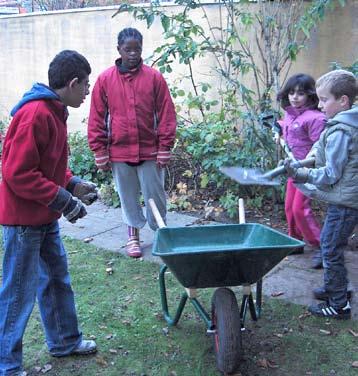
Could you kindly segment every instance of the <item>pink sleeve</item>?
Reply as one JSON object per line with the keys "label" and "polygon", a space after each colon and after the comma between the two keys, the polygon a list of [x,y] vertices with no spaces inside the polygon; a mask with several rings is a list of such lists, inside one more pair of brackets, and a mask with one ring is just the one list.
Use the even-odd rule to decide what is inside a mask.
{"label": "pink sleeve", "polygon": [[319,138],[325,126],[326,120],[324,114],[320,114],[311,121],[308,126],[308,135],[310,139],[313,143],[317,141]]}

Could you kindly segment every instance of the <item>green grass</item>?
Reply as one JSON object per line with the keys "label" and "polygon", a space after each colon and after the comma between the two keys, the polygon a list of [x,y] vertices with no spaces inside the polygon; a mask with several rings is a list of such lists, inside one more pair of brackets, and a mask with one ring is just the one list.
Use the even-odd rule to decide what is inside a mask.
{"label": "green grass", "polygon": [[[130,259],[71,239],[65,239],[80,325],[86,338],[95,338],[100,351],[94,356],[56,359],[49,356],[44,341],[38,309],[34,310],[24,337],[24,366],[29,375],[39,374],[35,368],[51,364],[52,369],[46,374],[64,376],[70,375],[143,376],[215,376],[220,374],[216,369],[211,337],[206,335],[206,328],[191,305],[187,305],[177,326],[169,328],[162,317],[158,280],[159,265]],[[273,299],[266,299],[262,316],[258,322],[254,323],[247,319],[247,328],[242,336],[244,353],[240,371],[240,375],[290,375],[294,376],[303,375],[325,376],[330,375],[358,375],[358,370],[352,367],[353,361],[358,361],[358,341],[348,330],[358,331],[357,321],[338,322],[322,320],[309,317],[300,317],[304,312],[304,307]],[[167,282],[169,306],[176,309],[183,288],[168,274]],[[210,312],[211,289],[200,290],[200,301]],[[106,272],[108,267],[113,268],[113,275]],[[240,300],[239,289],[235,289]]]}

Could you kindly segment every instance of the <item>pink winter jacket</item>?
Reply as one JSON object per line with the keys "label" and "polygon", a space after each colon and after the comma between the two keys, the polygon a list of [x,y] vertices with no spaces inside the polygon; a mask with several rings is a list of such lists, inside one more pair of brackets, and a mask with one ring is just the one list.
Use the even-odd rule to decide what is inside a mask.
{"label": "pink winter jacket", "polygon": [[324,128],[325,124],[325,115],[318,110],[315,110],[303,108],[294,108],[290,106],[285,109],[284,118],[278,121],[281,127],[283,137],[287,144],[290,148],[295,158],[300,160],[305,158],[314,143],[319,139],[320,135]]}

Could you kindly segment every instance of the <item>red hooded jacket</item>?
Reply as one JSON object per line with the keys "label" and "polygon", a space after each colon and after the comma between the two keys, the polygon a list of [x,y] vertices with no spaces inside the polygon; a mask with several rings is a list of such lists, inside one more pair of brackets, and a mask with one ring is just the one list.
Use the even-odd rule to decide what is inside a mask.
{"label": "red hooded jacket", "polygon": [[67,116],[67,108],[58,100],[34,100],[25,104],[16,112],[3,141],[2,164],[2,180],[0,184],[0,224],[7,225],[45,225],[57,219],[62,215],[46,207],[55,199],[60,186],[66,187],[72,175],[67,166],[68,153],[66,120]]}
{"label": "red hooded jacket", "polygon": [[[167,85],[161,73],[148,66],[141,64],[136,70],[122,73],[116,64],[103,72],[98,78],[92,92],[91,106],[88,125],[88,138],[90,147],[97,157],[108,156],[112,162],[137,162],[145,160],[155,160],[158,151],[169,151],[174,144],[176,129],[176,112]],[[117,65],[121,60],[116,60]]]}

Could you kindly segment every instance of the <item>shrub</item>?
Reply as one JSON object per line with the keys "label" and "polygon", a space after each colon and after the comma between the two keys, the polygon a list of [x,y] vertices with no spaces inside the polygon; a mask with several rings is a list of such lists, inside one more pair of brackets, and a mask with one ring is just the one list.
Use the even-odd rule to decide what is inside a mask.
{"label": "shrub", "polygon": [[96,184],[99,188],[101,199],[104,203],[117,207],[120,206],[119,198],[115,191],[111,171],[106,172],[98,170],[95,164],[93,153],[89,148],[87,138],[86,136],[79,132],[75,132],[68,135],[69,145],[70,149],[69,164],[71,170],[73,174],[85,180],[91,181]]}

